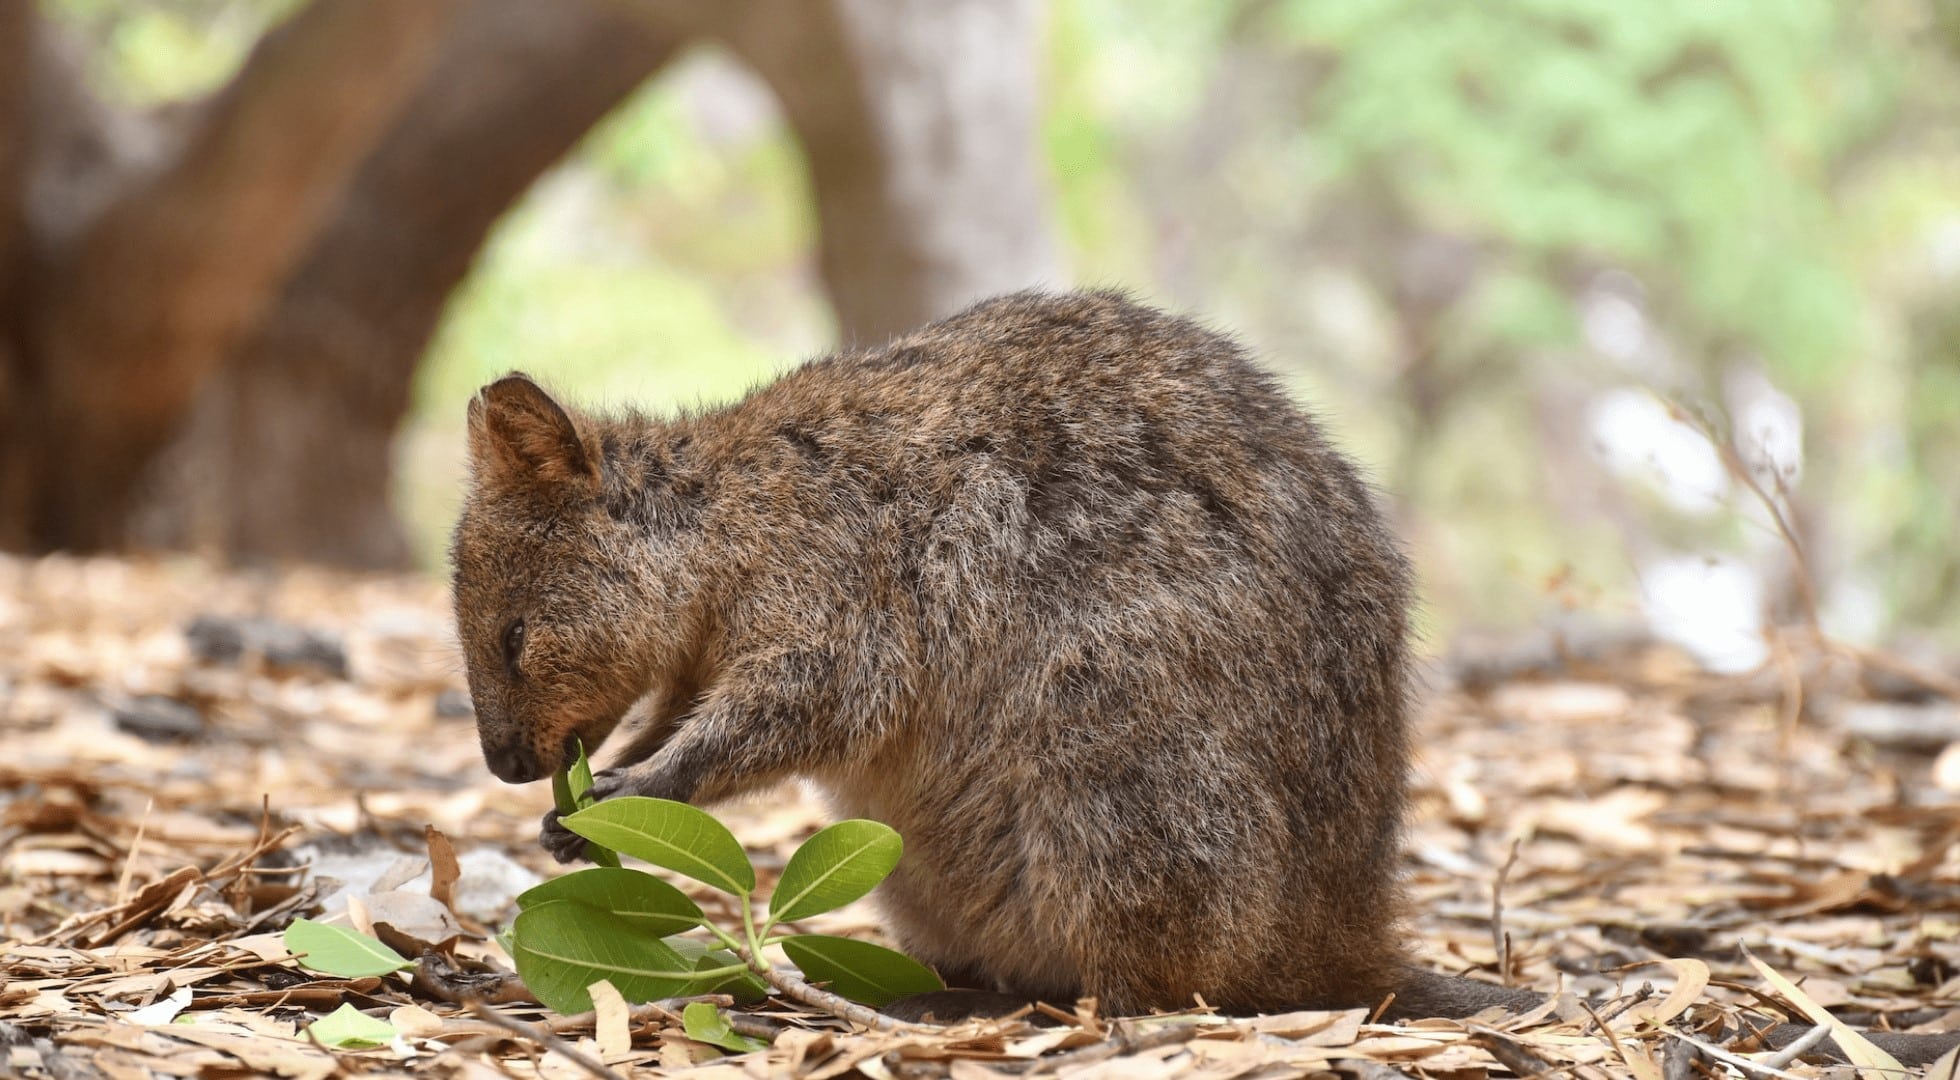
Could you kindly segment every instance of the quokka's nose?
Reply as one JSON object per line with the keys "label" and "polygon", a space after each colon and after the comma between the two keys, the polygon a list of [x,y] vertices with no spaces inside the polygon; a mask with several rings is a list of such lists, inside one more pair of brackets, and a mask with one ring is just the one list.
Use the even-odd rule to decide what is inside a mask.
{"label": "quokka's nose", "polygon": [[526,783],[539,779],[545,775],[546,770],[528,748],[520,745],[511,745],[492,749],[486,749],[485,758],[490,771],[502,781],[514,784]]}

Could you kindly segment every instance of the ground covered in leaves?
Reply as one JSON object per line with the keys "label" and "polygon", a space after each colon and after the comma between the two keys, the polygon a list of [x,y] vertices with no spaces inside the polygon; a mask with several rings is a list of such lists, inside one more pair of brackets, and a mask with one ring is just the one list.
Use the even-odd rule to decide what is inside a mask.
{"label": "ground covered in leaves", "polygon": [[[1674,1077],[1708,1071],[1676,1036],[1701,1038],[1742,1010],[1795,1014],[1740,950],[1801,984],[1800,994],[1879,1026],[1960,1025],[1960,751],[1952,669],[1903,673],[1888,659],[1789,645],[1763,673],[1719,678],[1625,634],[1572,639],[1578,655],[1527,637],[1437,661],[1431,672],[1409,857],[1421,958],[1436,968],[1576,995],[1528,1017],[1390,1027],[1359,1012],[1223,1021],[1202,1011],[1138,1021],[1100,1017],[1089,1002],[1050,1017],[983,1022],[935,1033],[871,1034],[781,1003],[742,1011],[736,1026],[774,1044],[742,1055],[687,1037],[675,1002],[566,1018],[508,1001],[487,1018],[447,999],[459,980],[504,963],[490,935],[511,916],[511,897],[555,869],[534,845],[548,786],[502,787],[481,766],[439,585],[412,579],[218,574],[196,563],[54,560],[0,563],[0,1075],[154,1077],[375,1074],[568,1077],[690,1068],[705,1076],[1273,1076],[1277,1075]],[[417,973],[349,979],[316,977],[288,957],[279,932],[301,914],[387,932],[403,947],[440,946]],[[820,804],[793,788],[722,811],[767,874],[824,820]],[[347,1004],[389,1027],[373,1049],[330,1048],[312,1025]],[[813,921],[814,929],[877,938],[876,912],[861,904]],[[688,886],[711,913],[723,899]]]}

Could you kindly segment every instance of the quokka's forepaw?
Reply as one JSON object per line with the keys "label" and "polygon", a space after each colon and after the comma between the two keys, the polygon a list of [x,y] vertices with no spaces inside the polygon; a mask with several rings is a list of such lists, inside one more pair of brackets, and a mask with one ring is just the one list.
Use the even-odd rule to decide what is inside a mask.
{"label": "quokka's forepaw", "polygon": [[620,797],[647,797],[686,802],[691,793],[675,784],[672,770],[659,769],[651,761],[601,771],[595,775],[590,794],[598,801]]}
{"label": "quokka's forepaw", "polygon": [[541,846],[560,863],[570,863],[584,857],[587,840],[561,825],[559,812],[554,809],[545,815],[542,824],[540,839]]}
{"label": "quokka's forepaw", "polygon": [[623,767],[603,770],[595,774],[590,793],[594,801],[602,801],[609,798],[642,794],[633,782],[632,769]]}

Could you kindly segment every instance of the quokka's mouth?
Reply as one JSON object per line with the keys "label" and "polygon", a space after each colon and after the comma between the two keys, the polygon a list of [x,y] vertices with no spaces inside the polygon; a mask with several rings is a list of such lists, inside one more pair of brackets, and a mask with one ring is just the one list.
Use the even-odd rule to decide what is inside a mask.
{"label": "quokka's mouth", "polygon": [[486,763],[491,772],[505,783],[522,784],[541,779],[550,771],[524,747],[514,745],[486,751],[485,756]]}

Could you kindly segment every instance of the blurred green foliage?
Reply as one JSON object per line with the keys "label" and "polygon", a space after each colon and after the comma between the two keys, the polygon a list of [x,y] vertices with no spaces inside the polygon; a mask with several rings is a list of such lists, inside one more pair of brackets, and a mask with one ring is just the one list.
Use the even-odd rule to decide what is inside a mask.
{"label": "blurred green foliage", "polygon": [[[1808,452],[1795,502],[1819,573],[1849,592],[1876,591],[1893,624],[1960,638],[1953,537],[1960,526],[1960,486],[1948,465],[1960,436],[1960,320],[1942,319],[1960,286],[1954,56],[1960,33],[1929,4],[1678,2],[1626,5],[1590,0],[1265,0],[1151,14],[1111,0],[1078,0],[1058,6],[1052,159],[1086,161],[1056,174],[1082,266],[1151,286],[1248,333],[1275,364],[1300,366],[1303,385],[1401,498],[1442,623],[1531,617],[1554,603],[1630,606],[1630,562],[1670,549],[1767,557],[1780,546],[1746,496],[1723,515],[1678,515],[1589,462],[1583,412],[1602,390],[1635,385],[1727,424],[1737,378],[1759,373],[1801,408]],[[1588,313],[1604,300],[1631,301],[1637,342],[1589,333]],[[1144,255],[1104,270],[1114,235],[1159,237]]]}
{"label": "blurred green foliage", "polygon": [[297,0],[47,0],[44,6],[87,42],[90,71],[99,90],[111,101],[138,106],[168,103],[214,90],[236,68],[266,27],[298,7]]}
{"label": "blurred green foliage", "polygon": [[[1592,459],[1587,410],[1611,389],[1639,387],[1728,423],[1739,379],[1766,379],[1801,409],[1806,455],[1794,502],[1828,592],[1879,596],[1885,625],[1960,640],[1960,230],[1959,22],[1942,0],[1664,0],[1632,5],[1596,0],[1230,0],[1202,5],[1053,0],[1047,38],[1045,138],[1059,223],[1079,281],[1122,285],[1238,330],[1318,408],[1399,499],[1439,625],[1537,617],[1557,605],[1631,606],[1634,563],[1661,550],[1735,552],[1762,561],[1778,546],[1745,502],[1715,517],[1683,513]],[[417,419],[402,439],[403,504],[435,561],[453,503],[463,399],[486,378],[521,367],[578,396],[664,407],[726,398],[825,344],[833,332],[811,268],[813,226],[799,150],[754,88],[713,52],[697,52],[634,97],[510,216],[455,302],[419,382]],[[126,101],[159,101],[214,85],[288,0],[58,0],[58,8],[97,42],[102,81]]]}

